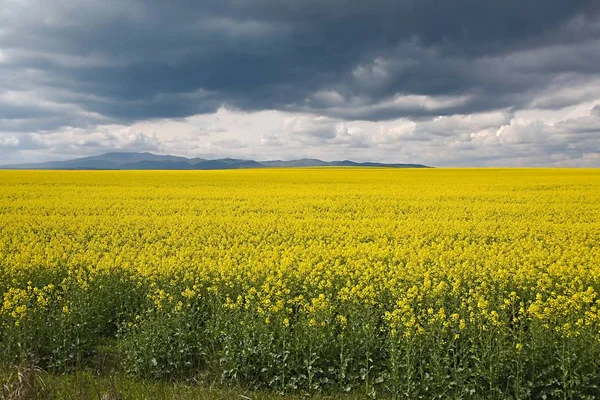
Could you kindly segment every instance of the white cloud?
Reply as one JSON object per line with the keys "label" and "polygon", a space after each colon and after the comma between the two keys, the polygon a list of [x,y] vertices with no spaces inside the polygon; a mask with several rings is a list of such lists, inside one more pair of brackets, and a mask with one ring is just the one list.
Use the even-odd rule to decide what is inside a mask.
{"label": "white cloud", "polygon": [[462,166],[477,165],[500,166],[530,165],[579,166],[600,166],[600,105],[600,101],[592,100],[555,110],[533,108],[516,111],[502,110],[464,115],[459,114],[420,120],[405,118],[378,122],[359,120],[345,120],[307,113],[294,113],[279,111],[242,112],[222,107],[213,114],[203,114],[177,120],[167,119],[134,123],[130,125],[100,125],[94,128],[64,128],[42,134],[6,133],[0,135],[0,159],[3,163],[63,159],[115,150],[132,151],[153,151],[157,153],[209,158],[230,157],[261,159],[288,159],[312,157],[328,160],[349,159],[361,161],[411,162],[440,166]]}
{"label": "white cloud", "polygon": [[507,125],[501,126],[496,133],[496,135],[499,139],[500,143],[515,144],[530,144],[543,142],[549,139],[552,126],[545,124],[541,121],[537,120],[530,120],[514,119]]}
{"label": "white cloud", "polygon": [[313,94],[307,101],[308,101],[317,105],[325,106],[326,107],[337,106],[341,105],[345,103],[345,99],[338,91],[334,90],[320,90]]}
{"label": "white cloud", "polygon": [[371,63],[357,66],[352,72],[353,77],[355,78],[360,85],[381,85],[390,77],[389,68],[390,66],[388,61],[381,57],[376,57]]}
{"label": "white cloud", "polygon": [[6,148],[10,149],[14,148],[18,148],[20,142],[19,138],[15,135],[9,135],[11,136],[0,137],[0,148]]}
{"label": "white cloud", "polygon": [[436,96],[414,95],[396,95],[390,103],[390,104],[401,109],[409,109],[420,108],[431,111],[463,105],[471,99],[471,96],[466,95],[456,96]]}

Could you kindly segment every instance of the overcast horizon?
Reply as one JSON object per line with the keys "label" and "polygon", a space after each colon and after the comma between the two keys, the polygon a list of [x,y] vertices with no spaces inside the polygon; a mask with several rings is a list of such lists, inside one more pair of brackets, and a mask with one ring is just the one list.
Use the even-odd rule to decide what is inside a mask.
{"label": "overcast horizon", "polygon": [[147,152],[214,159],[228,157],[259,160],[316,158],[328,161],[343,160],[424,164],[441,167],[505,166],[600,167],[600,1],[491,0],[486,2],[415,0],[376,0],[369,2],[350,0],[288,0],[150,1],[0,0],[0,164],[27,163],[70,159],[115,151]]}

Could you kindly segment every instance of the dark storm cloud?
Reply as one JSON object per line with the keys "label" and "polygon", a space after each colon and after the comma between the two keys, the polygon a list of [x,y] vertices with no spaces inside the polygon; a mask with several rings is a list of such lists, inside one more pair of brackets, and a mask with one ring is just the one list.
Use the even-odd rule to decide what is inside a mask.
{"label": "dark storm cloud", "polygon": [[531,102],[534,95],[565,74],[584,76],[600,73],[600,34],[597,1],[500,0],[484,1],[385,0],[365,1],[318,0],[194,1],[32,1],[0,0],[0,104],[14,92],[30,91],[36,101],[17,102],[0,110],[0,119],[14,131],[54,129],[58,125],[82,126],[106,121],[127,123],[152,118],[177,118],[214,111],[223,104],[244,110],[272,109],[314,112],[342,119],[386,120],[400,117],[423,118],[440,115],[464,114],[496,109],[519,108]]}

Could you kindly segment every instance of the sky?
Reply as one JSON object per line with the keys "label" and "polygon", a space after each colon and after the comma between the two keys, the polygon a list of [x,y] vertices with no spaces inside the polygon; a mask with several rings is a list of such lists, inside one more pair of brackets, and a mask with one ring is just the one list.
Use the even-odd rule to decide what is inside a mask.
{"label": "sky", "polygon": [[114,151],[138,151],[206,158],[232,157],[261,160],[312,158],[339,160],[420,163],[437,166],[533,166],[600,167],[600,0],[201,0],[0,0],[0,164],[68,159]]}

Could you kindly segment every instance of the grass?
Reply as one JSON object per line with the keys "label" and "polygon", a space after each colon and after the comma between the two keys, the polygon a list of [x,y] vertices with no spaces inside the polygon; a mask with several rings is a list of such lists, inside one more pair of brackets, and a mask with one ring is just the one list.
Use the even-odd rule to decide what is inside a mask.
{"label": "grass", "polygon": [[[125,377],[115,371],[100,375],[95,370],[84,370],[69,374],[52,374],[32,365],[0,369],[0,400],[52,400],[56,399],[75,400],[162,400],[204,400],[229,399],[252,400],[293,400],[306,399],[307,396],[282,395],[277,393],[251,390],[239,387],[227,387],[220,384],[215,380],[201,376],[189,382],[163,382],[139,380]],[[311,399],[344,400],[355,400],[363,397],[356,394],[352,395],[312,395]]]}

